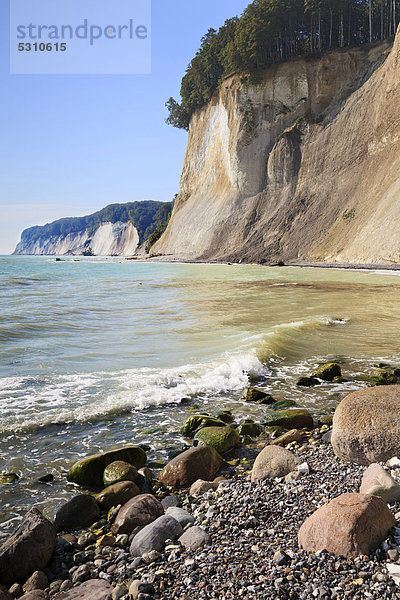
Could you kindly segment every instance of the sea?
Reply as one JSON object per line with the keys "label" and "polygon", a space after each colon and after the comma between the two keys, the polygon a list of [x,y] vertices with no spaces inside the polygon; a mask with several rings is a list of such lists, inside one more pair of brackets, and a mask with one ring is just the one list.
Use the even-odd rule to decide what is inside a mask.
{"label": "sea", "polygon": [[[78,488],[66,482],[67,469],[80,457],[128,444],[145,444],[150,461],[164,461],[188,442],[179,434],[182,423],[196,411],[214,415],[223,409],[231,410],[238,422],[248,418],[265,423],[271,408],[243,403],[239,397],[250,381],[272,394],[278,400],[290,398],[317,415],[331,413],[346,393],[364,386],[356,376],[372,372],[379,362],[400,366],[400,278],[396,272],[237,265],[158,263],[111,259],[2,256],[0,266],[0,471],[19,475],[18,481],[0,485],[0,539],[13,530],[24,512],[35,505],[51,518],[58,505],[77,493]],[[310,375],[319,364],[332,360],[340,363],[347,382],[300,389],[295,383],[301,375]],[[42,483],[37,480],[48,473],[55,477],[52,483]]]}

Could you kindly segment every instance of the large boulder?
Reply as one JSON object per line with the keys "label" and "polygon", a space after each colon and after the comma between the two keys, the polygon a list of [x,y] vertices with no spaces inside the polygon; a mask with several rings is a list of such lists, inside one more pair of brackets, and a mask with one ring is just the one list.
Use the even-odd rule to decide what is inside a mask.
{"label": "large boulder", "polygon": [[102,488],[103,486],[103,474],[106,467],[115,461],[124,461],[138,468],[142,467],[146,462],[146,453],[142,448],[135,446],[126,447],[110,451],[89,456],[76,462],[70,469],[67,476],[68,481],[84,486]]}
{"label": "large boulder", "polygon": [[354,558],[360,555],[369,555],[387,536],[391,528],[395,526],[396,522],[386,503],[380,497],[364,494],[350,493],[341,495],[317,510],[301,526],[298,536],[299,546],[307,551],[313,552],[325,550],[347,558]]}
{"label": "large boulder", "polygon": [[208,427],[225,427],[226,423],[219,419],[211,417],[208,415],[201,415],[193,415],[187,419],[181,429],[182,435],[186,437],[193,437],[201,428]]}
{"label": "large boulder", "polygon": [[94,497],[88,494],[81,494],[74,497],[60,507],[56,513],[54,523],[57,532],[72,530],[89,525],[95,521],[100,515],[100,509],[99,505]]}
{"label": "large boulder", "polygon": [[360,493],[368,494],[378,496],[388,503],[392,503],[400,500],[400,486],[388,472],[380,465],[376,463],[372,463],[366,470],[363,475],[360,488]]}
{"label": "large boulder", "polygon": [[123,482],[116,483],[107,487],[95,497],[101,508],[107,511],[116,506],[126,504],[131,499],[141,494],[141,492],[137,485],[132,481],[121,481]]}
{"label": "large boulder", "polygon": [[282,477],[295,470],[301,461],[298,457],[288,450],[279,446],[268,445],[258,455],[254,463],[251,476],[251,482],[257,482],[269,478]]}
{"label": "large boulder", "polygon": [[142,494],[131,499],[120,509],[112,526],[112,532],[115,534],[129,534],[137,527],[142,527],[152,522],[164,514],[164,509],[160,501],[150,494]]}
{"label": "large boulder", "polygon": [[337,456],[346,461],[367,465],[376,462],[385,461],[400,453],[400,385],[369,388],[357,391],[346,396],[336,409],[333,420],[332,441],[333,450]]}
{"label": "large boulder", "polygon": [[138,478],[138,472],[136,467],[124,461],[114,461],[105,468],[103,475],[103,482],[106,487],[110,486],[117,483],[125,481],[129,481],[136,482]]}
{"label": "large boulder", "polygon": [[220,454],[224,454],[236,447],[240,446],[240,437],[238,432],[234,429],[230,427],[206,427],[199,430],[196,434],[194,439],[202,444],[212,447]]}
{"label": "large boulder", "polygon": [[223,461],[221,457],[215,449],[208,446],[199,446],[190,449],[182,453],[176,457],[166,465],[159,475],[159,479],[164,485],[176,488],[189,488],[197,479],[213,480]]}
{"label": "large boulder", "polygon": [[178,521],[169,515],[163,515],[145,527],[134,537],[130,547],[130,552],[132,556],[138,557],[153,550],[155,550],[159,552],[163,550],[167,539],[174,539],[182,534],[182,527]]}
{"label": "large boulder", "polygon": [[297,409],[293,408],[293,409],[280,410],[273,413],[267,422],[267,426],[279,426],[288,429],[292,429],[313,428],[313,418],[310,412],[305,409]]}
{"label": "large boulder", "polygon": [[0,587],[0,600],[14,600],[14,596],[11,594],[9,592],[5,586],[4,588],[1,584]]}
{"label": "large boulder", "polygon": [[79,585],[67,591],[56,594],[53,598],[53,600],[112,600],[112,588],[108,582],[103,579],[93,579]]}
{"label": "large boulder", "polygon": [[25,581],[36,571],[41,570],[45,567],[52,557],[56,547],[56,530],[52,523],[48,520],[36,509],[32,508],[26,514],[15,532],[0,548],[0,581],[4,583],[12,583],[20,581]]}

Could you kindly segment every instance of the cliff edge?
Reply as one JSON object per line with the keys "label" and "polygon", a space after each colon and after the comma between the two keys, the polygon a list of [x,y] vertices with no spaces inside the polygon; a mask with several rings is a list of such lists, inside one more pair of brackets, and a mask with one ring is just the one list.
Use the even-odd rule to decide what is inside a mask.
{"label": "cliff edge", "polygon": [[167,230],[151,250],[153,254],[193,260],[225,260],[250,262],[301,261],[370,263],[399,262],[400,246],[397,233],[400,222],[400,32],[392,47],[389,41],[357,48],[331,51],[317,59],[299,58],[272,67],[265,72],[259,85],[248,85],[233,77],[225,81],[208,105],[193,114],[179,192]]}

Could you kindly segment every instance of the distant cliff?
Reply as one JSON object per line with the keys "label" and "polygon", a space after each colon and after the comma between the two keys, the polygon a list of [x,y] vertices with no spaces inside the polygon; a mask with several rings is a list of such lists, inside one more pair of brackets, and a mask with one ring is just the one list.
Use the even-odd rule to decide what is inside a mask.
{"label": "distant cliff", "polygon": [[398,233],[400,222],[400,40],[399,33],[392,50],[390,41],[354,48],[330,51],[318,58],[298,58],[267,68],[257,86],[245,83],[236,77],[227,78],[206,107],[197,110],[191,118],[188,143],[179,192],[167,230],[152,249],[152,254],[187,259],[272,262],[279,260],[287,261],[366,262],[387,263],[400,261]]}
{"label": "distant cliff", "polygon": [[33,227],[22,231],[21,239],[13,254],[40,255],[62,255],[69,254],[76,255],[117,256],[127,256],[135,254],[139,247],[165,223],[172,208],[172,203],[164,203],[152,201],[145,201],[131,203],[110,205],[100,211],[84,217],[74,217],[61,219],[46,225]]}

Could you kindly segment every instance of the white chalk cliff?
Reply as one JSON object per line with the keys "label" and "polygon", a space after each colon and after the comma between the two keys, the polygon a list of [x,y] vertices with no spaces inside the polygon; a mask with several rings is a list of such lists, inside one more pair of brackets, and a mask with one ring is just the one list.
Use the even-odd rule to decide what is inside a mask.
{"label": "white chalk cliff", "polygon": [[267,69],[258,85],[243,84],[235,76],[226,80],[207,106],[193,114],[179,193],[168,229],[152,249],[153,254],[185,259],[241,260],[246,261],[309,261],[375,263],[400,261],[400,243],[398,233],[400,220],[400,33],[392,48],[390,42],[357,48],[332,51],[317,59],[295,59]]}

